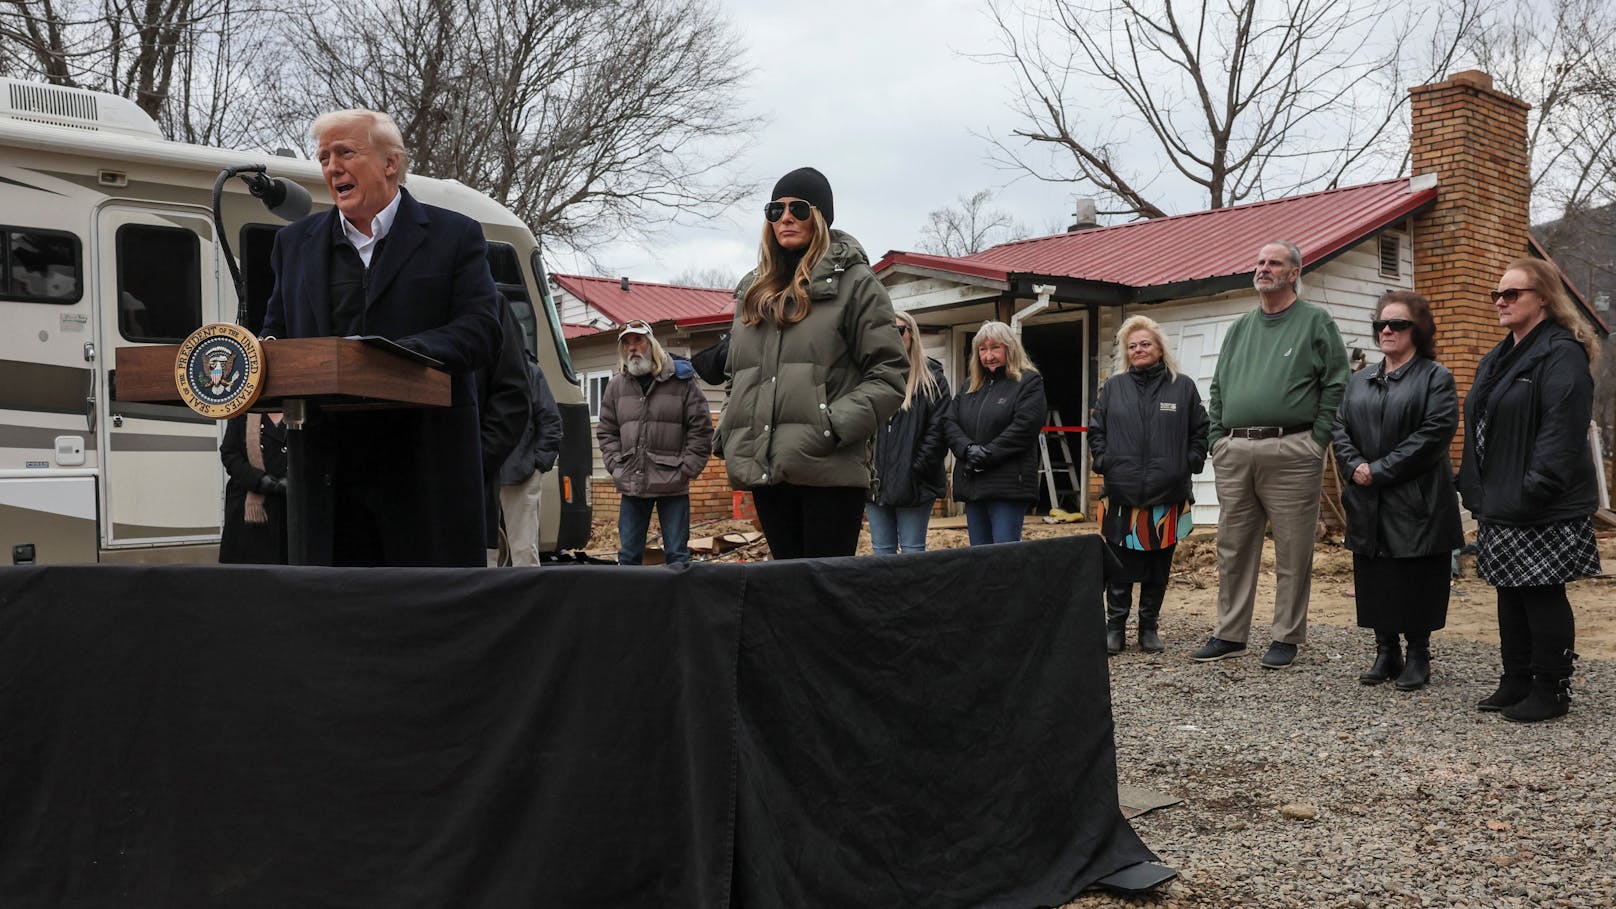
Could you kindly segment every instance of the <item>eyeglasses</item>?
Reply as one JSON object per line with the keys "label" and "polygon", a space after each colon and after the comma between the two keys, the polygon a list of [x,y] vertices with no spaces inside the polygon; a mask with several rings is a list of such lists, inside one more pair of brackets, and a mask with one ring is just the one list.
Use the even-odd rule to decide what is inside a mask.
{"label": "eyeglasses", "polygon": [[1373,332],[1378,335],[1389,328],[1394,332],[1401,332],[1410,330],[1414,325],[1413,321],[1406,319],[1392,319],[1386,320],[1376,319],[1371,322]]}
{"label": "eyeglasses", "polygon": [[900,324],[896,326],[900,333],[906,335],[910,333],[910,327],[906,324]]}
{"label": "eyeglasses", "polygon": [[765,219],[770,223],[778,222],[788,209],[794,219],[800,221],[808,221],[813,206],[809,202],[798,199],[788,203],[777,201],[767,202],[764,208]]}
{"label": "eyeglasses", "polygon": [[1514,304],[1522,292],[1530,292],[1532,288],[1508,288],[1501,291],[1496,291],[1490,292],[1490,298],[1495,305],[1501,300],[1508,304]]}

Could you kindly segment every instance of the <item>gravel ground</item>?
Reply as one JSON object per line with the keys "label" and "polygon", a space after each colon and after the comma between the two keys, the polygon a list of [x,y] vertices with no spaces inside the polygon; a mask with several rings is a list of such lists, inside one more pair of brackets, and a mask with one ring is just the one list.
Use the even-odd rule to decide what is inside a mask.
{"label": "gravel ground", "polygon": [[1155,895],[1130,898],[1090,892],[1068,907],[1140,906],[1177,907],[1616,907],[1616,760],[1613,756],[1613,661],[1579,661],[1572,712],[1566,718],[1539,724],[1515,724],[1473,708],[1497,681],[1496,647],[1462,640],[1434,644],[1433,684],[1414,694],[1355,681],[1373,655],[1368,631],[1314,625],[1294,667],[1283,671],[1261,670],[1257,645],[1243,657],[1212,664],[1191,663],[1187,655],[1209,632],[1203,620],[1163,618],[1168,651],[1156,656],[1130,650],[1110,660],[1120,781],[1185,799],[1132,821],[1141,838],[1181,876]]}

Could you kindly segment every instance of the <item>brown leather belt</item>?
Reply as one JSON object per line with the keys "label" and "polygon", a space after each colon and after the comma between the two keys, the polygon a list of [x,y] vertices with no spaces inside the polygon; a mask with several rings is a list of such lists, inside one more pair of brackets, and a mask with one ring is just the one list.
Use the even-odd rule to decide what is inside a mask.
{"label": "brown leather belt", "polygon": [[1291,427],[1247,427],[1230,429],[1228,433],[1230,437],[1250,440],[1273,439],[1305,432],[1312,433],[1313,425]]}

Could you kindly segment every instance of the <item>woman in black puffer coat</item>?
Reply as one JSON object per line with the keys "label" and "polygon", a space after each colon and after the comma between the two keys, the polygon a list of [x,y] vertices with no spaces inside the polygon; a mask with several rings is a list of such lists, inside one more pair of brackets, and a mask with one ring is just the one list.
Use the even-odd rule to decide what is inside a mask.
{"label": "woman in black puffer coat", "polygon": [[1125,627],[1131,604],[1133,583],[1139,583],[1138,641],[1142,650],[1155,653],[1165,649],[1157,628],[1177,540],[1193,529],[1191,476],[1202,471],[1208,451],[1209,419],[1194,381],[1179,372],[1158,324],[1144,315],[1125,319],[1117,334],[1117,365],[1099,393],[1087,432],[1094,471],[1105,477],[1106,506],[1101,531],[1123,570],[1106,580],[1107,654],[1117,654],[1125,648]]}
{"label": "woman in black puffer coat", "polygon": [[944,425],[949,447],[955,455],[954,497],[964,503],[971,546],[1021,540],[1023,516],[1038,497],[1038,441],[1047,412],[1044,382],[1009,325],[1001,322],[984,323],[974,336],[969,385],[955,398]]}
{"label": "woman in black puffer coat", "polygon": [[917,324],[909,313],[897,312],[896,322],[910,362],[903,404],[877,433],[875,449],[876,482],[866,507],[873,552],[881,554],[925,551],[929,519],[935,501],[946,491],[943,464],[947,449],[943,423],[950,404],[949,388],[940,363],[925,356]]}

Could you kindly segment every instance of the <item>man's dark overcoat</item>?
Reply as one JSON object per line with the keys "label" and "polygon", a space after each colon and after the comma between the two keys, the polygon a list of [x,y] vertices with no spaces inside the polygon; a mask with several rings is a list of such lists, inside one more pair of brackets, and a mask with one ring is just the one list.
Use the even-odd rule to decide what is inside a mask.
{"label": "man's dark overcoat", "polygon": [[485,564],[482,468],[474,371],[498,357],[502,333],[481,224],[458,213],[419,203],[402,187],[399,212],[362,278],[364,305],[353,325],[333,325],[333,251],[341,233],[337,208],[311,215],[279,231],[272,254],[275,283],[266,311],[263,335],[290,338],[356,334],[389,337],[442,362],[453,378],[451,407],[341,413],[306,429],[305,445],[328,445],[335,454],[332,559],[337,564],[477,566]]}

